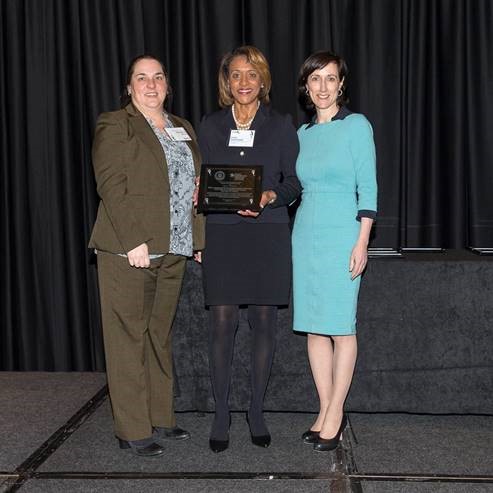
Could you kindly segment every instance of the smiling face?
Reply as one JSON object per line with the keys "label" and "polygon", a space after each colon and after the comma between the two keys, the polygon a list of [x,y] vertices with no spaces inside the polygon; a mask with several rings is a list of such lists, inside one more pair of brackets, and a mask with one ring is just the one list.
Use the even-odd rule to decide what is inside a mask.
{"label": "smiling face", "polygon": [[128,88],[127,89],[132,98],[132,102],[142,113],[154,112],[162,109],[166,96],[168,88],[166,78],[161,65],[156,59],[140,59],[135,65]]}
{"label": "smiling face", "polygon": [[332,62],[319,69],[315,70],[307,77],[306,88],[308,91],[309,96],[318,112],[319,111],[337,110],[337,103],[338,93],[342,86],[344,81],[340,79],[337,63]]}
{"label": "smiling face", "polygon": [[230,91],[235,103],[242,105],[249,105],[253,103],[257,103],[262,84],[262,80],[258,71],[254,66],[247,61],[246,57],[242,56],[237,56],[230,62],[228,80]]}

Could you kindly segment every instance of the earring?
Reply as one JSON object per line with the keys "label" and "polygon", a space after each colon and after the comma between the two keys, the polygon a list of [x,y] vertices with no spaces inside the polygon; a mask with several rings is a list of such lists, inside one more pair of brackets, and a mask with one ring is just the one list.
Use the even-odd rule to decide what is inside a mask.
{"label": "earring", "polygon": [[340,88],[337,94],[338,94],[339,97],[342,96],[343,92],[342,88]]}
{"label": "earring", "polygon": [[263,89],[265,87],[264,84],[261,84],[260,88],[261,87]]}
{"label": "earring", "polygon": [[307,88],[305,91],[306,96],[307,95],[309,95],[309,91]]}

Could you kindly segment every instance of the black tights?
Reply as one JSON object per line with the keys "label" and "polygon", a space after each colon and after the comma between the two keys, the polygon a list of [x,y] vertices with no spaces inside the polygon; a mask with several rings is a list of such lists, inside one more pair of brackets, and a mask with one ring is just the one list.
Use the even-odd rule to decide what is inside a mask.
{"label": "black tights", "polygon": [[[216,405],[216,411],[211,433],[211,438],[222,440],[227,439],[229,427],[229,406],[228,402],[234,342],[239,319],[239,307],[235,305],[216,305],[209,308],[209,357],[211,377]],[[248,414],[251,430],[254,435],[264,435],[268,433],[262,414],[264,397],[270,374],[276,339],[277,315],[277,307],[269,305],[248,305],[248,321],[252,330],[251,373],[252,394]]]}

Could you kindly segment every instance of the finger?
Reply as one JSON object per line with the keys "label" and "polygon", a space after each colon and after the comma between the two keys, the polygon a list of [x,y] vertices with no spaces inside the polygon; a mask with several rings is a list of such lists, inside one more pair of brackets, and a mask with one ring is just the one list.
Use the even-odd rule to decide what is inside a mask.
{"label": "finger", "polygon": [[239,210],[241,211],[237,211],[237,213],[243,216],[250,217],[254,217],[258,216],[259,213],[257,212],[253,212],[250,210]]}
{"label": "finger", "polygon": [[354,256],[351,256],[350,259],[349,267],[349,271],[352,272],[354,268],[355,264],[355,260]]}
{"label": "finger", "polygon": [[358,267],[358,275],[361,275],[365,269],[367,261],[364,257],[360,260]]}
{"label": "finger", "polygon": [[266,192],[263,192],[261,196],[261,200],[260,200],[259,204],[261,208],[264,208],[268,201],[269,200],[267,195]]}

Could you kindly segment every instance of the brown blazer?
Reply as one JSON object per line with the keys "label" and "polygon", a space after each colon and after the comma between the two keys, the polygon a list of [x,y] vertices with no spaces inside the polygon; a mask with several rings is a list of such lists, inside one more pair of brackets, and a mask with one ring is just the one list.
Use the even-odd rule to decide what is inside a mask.
{"label": "brown blazer", "polygon": [[[89,247],[112,253],[126,253],[143,243],[147,243],[150,253],[169,253],[170,219],[170,187],[166,159],[160,143],[143,115],[131,103],[122,110],[100,114],[97,122],[92,155],[98,193],[101,199],[96,220],[89,243]],[[184,127],[193,140],[187,142],[192,152],[196,175],[200,175],[201,158],[194,130],[189,122],[174,115],[168,115],[174,125]],[[193,242],[194,250],[204,249],[204,217],[192,210]]]}

